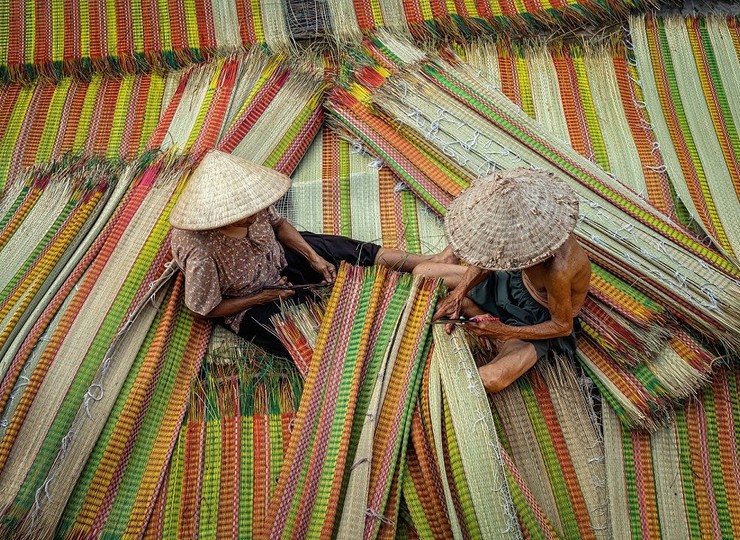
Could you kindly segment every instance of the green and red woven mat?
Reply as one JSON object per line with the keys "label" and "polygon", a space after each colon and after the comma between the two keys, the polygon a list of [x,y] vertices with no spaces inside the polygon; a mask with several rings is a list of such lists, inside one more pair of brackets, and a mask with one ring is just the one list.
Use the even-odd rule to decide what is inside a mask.
{"label": "green and red woven mat", "polygon": [[739,413],[740,409],[737,398],[739,380],[737,366],[717,369],[710,384],[683,407],[677,409],[663,427],[651,434],[639,430],[625,431],[610,408],[603,409],[603,420],[610,522],[614,537],[627,538],[735,538],[740,532],[740,485],[738,481]]}
{"label": "green and red woven mat", "polygon": [[740,81],[737,76],[740,65],[740,23],[736,17],[709,16],[705,17],[631,17],[629,28],[637,76],[643,94],[645,110],[648,114],[669,175],[677,193],[692,219],[724,250],[737,260],[740,247],[740,141],[738,134],[740,110],[734,97],[740,92]]}
{"label": "green and red woven mat", "polygon": [[307,6],[299,2],[245,2],[237,0],[105,1],[76,0],[64,3],[9,3],[0,20],[0,80],[10,81],[31,80],[40,77],[59,79],[64,76],[106,72],[112,74],[132,73],[157,69],[176,69],[217,56],[219,51],[258,46],[298,52],[295,41],[331,36],[341,42],[356,40],[378,28],[388,28],[406,37],[413,36],[423,41],[442,38],[466,39],[492,33],[532,34],[544,30],[574,30],[588,23],[618,23],[632,10],[645,10],[657,3],[651,0],[533,0],[526,2],[507,0],[460,1],[382,0],[354,3],[338,0]]}

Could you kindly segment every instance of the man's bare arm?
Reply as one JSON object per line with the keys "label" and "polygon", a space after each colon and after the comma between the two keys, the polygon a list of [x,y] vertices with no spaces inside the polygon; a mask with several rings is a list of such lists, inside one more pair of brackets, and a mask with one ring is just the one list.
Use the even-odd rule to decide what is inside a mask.
{"label": "man's bare arm", "polygon": [[460,317],[463,302],[469,291],[484,280],[490,272],[474,266],[468,266],[458,285],[438,303],[434,318],[435,320],[442,317],[456,318]]}
{"label": "man's bare arm", "polygon": [[551,315],[551,319],[539,324],[524,326],[512,326],[496,321],[486,321],[479,323],[470,323],[466,325],[466,329],[476,334],[489,336],[495,339],[502,340],[520,339],[529,341],[555,338],[567,336],[573,331],[571,292],[571,281],[570,276],[563,272],[557,272],[552,275],[546,284],[546,288],[548,295],[548,309]]}

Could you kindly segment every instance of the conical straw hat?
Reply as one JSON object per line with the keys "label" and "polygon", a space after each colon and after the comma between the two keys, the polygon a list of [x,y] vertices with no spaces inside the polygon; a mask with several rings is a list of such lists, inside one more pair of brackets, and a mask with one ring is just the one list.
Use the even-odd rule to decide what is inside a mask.
{"label": "conical straw hat", "polygon": [[200,230],[213,229],[239,221],[256,213],[270,206],[286,193],[292,183],[289,177],[277,171],[257,164],[231,154],[213,150],[208,153],[190,176],[184,189],[170,215],[170,222],[173,227],[189,230]]}
{"label": "conical straw hat", "polygon": [[532,266],[550,257],[566,240],[575,227],[578,216],[578,197],[570,187],[550,173],[521,168],[498,172],[478,180],[451,203],[445,218],[445,228],[448,240],[456,255],[471,265],[490,270],[515,270]]}

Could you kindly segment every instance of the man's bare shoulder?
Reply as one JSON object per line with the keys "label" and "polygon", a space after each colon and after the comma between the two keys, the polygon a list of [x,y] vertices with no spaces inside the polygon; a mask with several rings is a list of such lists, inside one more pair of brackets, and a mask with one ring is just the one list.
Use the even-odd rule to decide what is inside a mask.
{"label": "man's bare shoulder", "polygon": [[578,242],[572,234],[564,245],[558,250],[548,266],[548,278],[559,281],[566,281],[571,283],[571,288],[575,289],[588,288],[591,272],[591,265],[587,252]]}

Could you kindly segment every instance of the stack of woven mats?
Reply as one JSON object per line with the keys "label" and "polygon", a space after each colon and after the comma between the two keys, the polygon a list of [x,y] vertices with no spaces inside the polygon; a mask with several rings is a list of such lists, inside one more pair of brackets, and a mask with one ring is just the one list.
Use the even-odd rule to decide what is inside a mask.
{"label": "stack of woven mats", "polygon": [[224,0],[144,0],[140,2],[94,2],[83,0],[64,4],[12,2],[6,6],[0,19],[0,80],[15,82],[99,73],[133,73],[155,69],[176,69],[220,55],[224,50],[267,45],[272,51],[291,50],[298,52],[294,40],[331,35],[342,41],[359,37],[377,28],[388,27],[401,34],[427,40],[440,37],[469,37],[473,34],[484,35],[493,32],[532,33],[542,29],[574,29],[586,23],[601,23],[625,16],[631,9],[650,7],[651,0],[557,0],[453,2],[408,0],[378,0],[369,3],[334,0],[324,3]]}
{"label": "stack of woven mats", "polygon": [[[523,119],[484,82],[448,50],[430,63],[388,33],[370,41],[349,63],[368,67],[353,79],[340,72],[332,123],[323,125],[324,58],[309,55],[297,65],[285,57],[299,51],[291,39],[311,20],[280,2],[176,2],[116,6],[13,4],[0,24],[3,77],[12,83],[0,89],[0,187],[10,186],[2,201],[4,259],[10,253],[16,266],[6,285],[3,354],[0,358],[0,480],[5,533],[63,537],[196,535],[294,534],[324,529],[322,509],[334,516],[327,534],[462,537],[517,535],[516,524],[527,537],[656,536],[735,536],[737,446],[733,441],[737,381],[709,365],[724,345],[735,351],[737,267],[732,262],[735,148],[733,95],[737,21],[634,19],[628,46],[521,48],[502,39],[495,55],[468,44],[456,48],[470,65],[495,58],[502,92],[557,134]],[[81,174],[93,182],[80,185],[69,171],[70,150],[133,159],[146,149],[199,154],[215,146],[291,173],[305,155],[283,209],[308,229],[343,233],[415,251],[436,251],[443,243],[438,216],[454,194],[491,167],[527,163],[564,170],[584,198],[585,215],[578,231],[597,262],[579,356],[605,398],[606,473],[584,378],[567,365],[541,366],[487,404],[469,351],[460,336],[437,335],[428,353],[407,364],[412,390],[379,410],[397,431],[374,445],[357,413],[369,393],[337,357],[331,360],[336,378],[315,384],[305,398],[331,412],[322,419],[296,405],[300,384],[293,372],[279,383],[243,369],[208,367],[191,391],[211,330],[182,307],[182,279],[169,275],[166,215],[190,169],[189,160],[151,154],[125,167],[108,161]],[[359,42],[372,29],[387,25],[398,36],[465,38],[494,28],[517,33],[610,20],[634,2],[429,3],[382,2],[365,12],[339,2],[326,3],[329,33]],[[416,92],[430,90],[423,77],[467,93],[465,106],[505,127],[493,138],[489,122],[468,114],[452,132],[445,113],[411,104]],[[662,214],[700,226],[724,251],[705,249]],[[360,144],[341,139],[347,129],[367,127],[336,112],[345,107],[388,139],[384,141],[354,132]],[[329,384],[349,389],[355,417],[320,393]],[[311,381],[318,338],[304,341],[297,364]],[[574,149],[650,200],[648,205],[578,158]],[[413,83],[393,92],[373,94],[390,73]],[[712,379],[700,398],[666,416],[674,402]],[[218,486],[238,496],[225,511],[212,506]],[[667,435],[625,430],[638,423],[653,428],[667,420]],[[242,44],[268,44],[278,55],[234,50]],[[660,481],[681,470],[681,498]],[[214,61],[163,75],[148,73],[151,68],[179,68],[206,58]],[[309,476],[319,479],[311,493],[297,493],[296,481]],[[449,92],[422,99],[445,107],[459,99]],[[338,443],[311,456],[316,434]],[[712,153],[699,133],[712,133],[723,153]],[[266,448],[252,465],[242,459],[252,446]],[[238,427],[251,423],[261,432],[259,443]],[[303,422],[293,438],[289,419],[297,409]],[[622,456],[640,454],[642,461],[633,473]],[[374,472],[376,446],[390,467]],[[326,459],[344,455],[344,470],[333,470]],[[33,163],[40,167],[16,180],[5,181]],[[189,403],[190,409],[187,431],[178,430]],[[341,324],[335,311],[324,324]]]}
{"label": "stack of woven mats", "polygon": [[[374,58],[375,66],[372,70],[365,60],[354,76],[333,91],[331,106],[332,118],[387,163],[411,189],[440,214],[455,194],[459,193],[475,176],[495,167],[510,167],[528,164],[551,170],[572,179],[572,185],[581,197],[581,219],[575,230],[595,261],[593,291],[582,314],[587,337],[582,341],[581,356],[607,398],[616,406],[626,424],[650,424],[671,401],[691,394],[709,375],[712,355],[691,332],[714,338],[717,347],[736,351],[738,336],[735,322],[738,291],[738,270],[732,260],[708,249],[659,212],[550,135],[541,125],[534,123],[447,52],[452,62],[427,54],[386,34],[366,43],[365,54]],[[680,324],[667,324],[667,318],[679,318]],[[634,287],[625,283],[636,279]]]}
{"label": "stack of woven mats", "polygon": [[[203,398],[191,411],[181,445],[183,456],[171,466],[170,481],[183,489],[168,489],[162,538],[175,531],[188,537],[188,531],[212,531],[240,527],[244,537],[309,537],[374,538],[413,533],[419,537],[519,538],[520,532],[507,486],[490,408],[463,335],[437,333],[432,351],[430,321],[437,295],[436,281],[416,279],[380,267],[365,269],[343,265],[324,309],[320,327],[306,325],[306,357],[310,358],[301,400],[293,419],[292,406],[273,385],[258,412],[256,398],[239,393],[246,406],[232,400],[239,385],[259,384],[259,392],[267,391],[268,377],[250,374],[252,384],[233,376],[217,383],[223,387],[210,423],[206,389],[204,427]],[[278,326],[286,326],[291,319],[318,317],[318,312],[302,308],[283,314]],[[225,433],[238,410],[243,411],[239,429]],[[270,425],[269,438],[257,441],[257,427]],[[239,452],[254,439],[254,455]],[[228,497],[224,498],[223,483],[228,482]],[[220,482],[222,487],[220,498],[214,495]],[[267,508],[263,506],[266,494],[271,496]]]}

